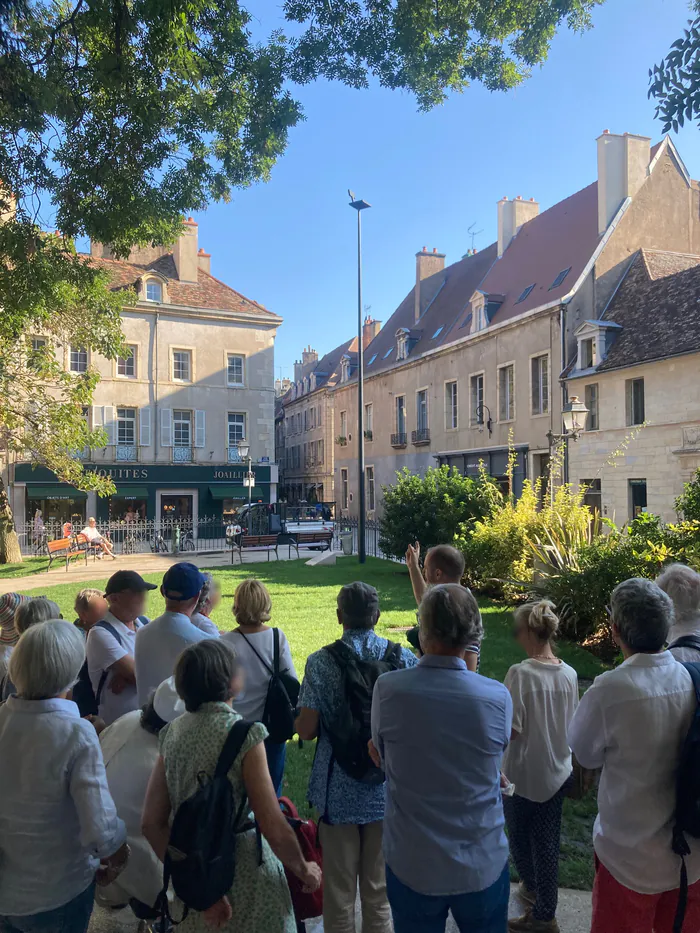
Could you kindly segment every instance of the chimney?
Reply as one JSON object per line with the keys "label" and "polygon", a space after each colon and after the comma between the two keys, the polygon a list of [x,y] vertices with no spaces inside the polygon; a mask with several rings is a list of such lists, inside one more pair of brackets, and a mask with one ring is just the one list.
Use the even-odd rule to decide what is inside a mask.
{"label": "chimney", "polygon": [[294,363],[294,382],[297,383],[301,381],[302,377],[302,362],[297,360]]}
{"label": "chimney", "polygon": [[[445,278],[435,274],[444,271],[446,256],[435,248],[429,253],[424,245],[421,251],[416,254],[416,283],[414,291],[414,322],[417,322],[442,285]],[[432,279],[425,283],[426,279]]]}
{"label": "chimney", "polygon": [[310,345],[302,351],[302,369],[305,370],[309,367],[314,366],[318,361],[318,354],[316,350],[312,349]]}
{"label": "chimney", "polygon": [[179,280],[185,282],[198,282],[197,274],[199,266],[198,257],[198,226],[191,216],[183,222],[183,230],[173,247],[173,256]]}
{"label": "chimney", "polygon": [[211,254],[207,253],[201,247],[197,254],[198,265],[199,269],[203,270],[207,273],[211,274]]}
{"label": "chimney", "polygon": [[364,351],[374,338],[379,332],[381,328],[381,322],[375,320],[368,315],[364,319],[362,332],[363,334],[363,349]]}
{"label": "chimney", "polygon": [[498,258],[501,257],[522,226],[539,214],[539,204],[532,198],[524,201],[520,195],[511,201],[505,195],[498,203]]}
{"label": "chimney", "polygon": [[627,133],[623,135],[611,134],[607,129],[597,140],[598,184],[598,231],[601,236],[607,229],[625,199],[636,195],[647,177],[650,158],[650,138]]}

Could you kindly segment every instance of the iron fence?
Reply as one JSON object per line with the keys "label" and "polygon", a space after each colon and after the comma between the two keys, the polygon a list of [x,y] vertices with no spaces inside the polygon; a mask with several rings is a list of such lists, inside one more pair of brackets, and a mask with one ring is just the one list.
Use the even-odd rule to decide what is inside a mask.
{"label": "iron fence", "polygon": [[[358,550],[358,519],[346,517],[336,521],[334,528],[334,548],[342,549],[341,535],[352,534],[352,551],[355,555]],[[380,521],[368,518],[365,522],[365,551],[368,556],[379,557],[386,557],[379,546],[380,534]]]}

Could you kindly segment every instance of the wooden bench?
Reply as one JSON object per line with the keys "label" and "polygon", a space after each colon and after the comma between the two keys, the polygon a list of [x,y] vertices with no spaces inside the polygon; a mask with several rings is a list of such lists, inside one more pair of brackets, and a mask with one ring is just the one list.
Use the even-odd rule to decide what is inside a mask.
{"label": "wooden bench", "polygon": [[49,571],[54,560],[65,558],[66,571],[68,571],[69,564],[71,559],[84,556],[87,565],[87,551],[80,549],[73,538],[68,537],[47,542],[49,561],[47,571]]}
{"label": "wooden bench", "polygon": [[97,559],[97,555],[102,553],[102,548],[99,542],[91,541],[84,533],[78,533],[74,538],[77,548],[86,555],[86,564],[88,554],[93,554],[93,562]]}
{"label": "wooden bench", "polygon": [[290,541],[290,557],[291,555],[291,547],[295,548],[299,557],[299,547],[316,548],[320,550],[330,550],[332,546],[333,532],[329,530],[325,531],[301,532],[291,535],[292,541]]}
{"label": "wooden bench", "polygon": [[232,564],[234,561],[234,554],[237,549],[241,563],[243,563],[242,554],[244,550],[266,550],[268,559],[270,559],[270,551],[274,551],[277,559],[279,560],[278,547],[278,535],[273,534],[269,535],[244,535],[238,536],[234,541],[232,549]]}

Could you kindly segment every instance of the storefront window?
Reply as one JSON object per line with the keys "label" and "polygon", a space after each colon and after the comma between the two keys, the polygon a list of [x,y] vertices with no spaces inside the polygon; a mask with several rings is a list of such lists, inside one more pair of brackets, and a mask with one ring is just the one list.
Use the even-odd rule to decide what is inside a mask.
{"label": "storefront window", "polygon": [[82,527],[85,523],[85,500],[61,499],[40,499],[32,498],[29,492],[27,516],[33,518],[37,509],[41,510],[45,525],[61,525],[66,522],[72,522],[74,526]]}
{"label": "storefront window", "polygon": [[191,520],[193,516],[193,495],[177,495],[169,496],[163,495],[161,498],[161,518],[164,520]]}
{"label": "storefront window", "polygon": [[109,519],[113,522],[121,522],[142,521],[147,518],[147,499],[134,499],[114,496],[109,499]]}

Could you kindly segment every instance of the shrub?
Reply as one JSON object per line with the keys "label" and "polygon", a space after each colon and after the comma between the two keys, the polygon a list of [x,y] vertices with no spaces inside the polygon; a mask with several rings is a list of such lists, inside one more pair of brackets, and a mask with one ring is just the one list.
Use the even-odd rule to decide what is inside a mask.
{"label": "shrub", "polygon": [[453,542],[459,528],[471,528],[474,522],[488,513],[494,500],[499,494],[494,482],[484,475],[477,478],[463,476],[456,468],[442,467],[428,469],[423,477],[413,474],[406,468],[397,473],[396,483],[383,487],[384,509],[380,524],[380,546],[384,553],[400,559],[404,556],[408,544],[419,540],[423,552],[437,544]]}
{"label": "shrub", "polygon": [[696,521],[700,520],[700,468],[692,480],[684,485],[684,492],[676,499],[675,504],[676,511],[686,520],[691,521]]}

